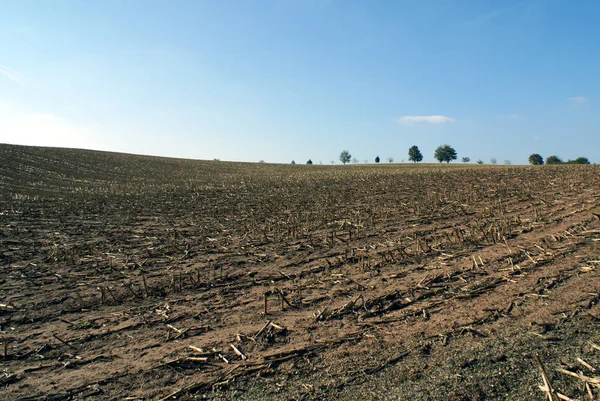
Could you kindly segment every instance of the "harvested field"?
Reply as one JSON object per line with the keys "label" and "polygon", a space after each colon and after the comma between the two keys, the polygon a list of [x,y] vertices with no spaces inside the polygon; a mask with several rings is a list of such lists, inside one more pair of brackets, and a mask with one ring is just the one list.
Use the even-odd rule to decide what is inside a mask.
{"label": "harvested field", "polygon": [[600,365],[600,353],[590,343],[600,343],[600,179],[598,166],[353,165],[349,166],[272,165],[180,160],[88,151],[0,145],[0,324],[2,348],[0,400],[143,399],[319,400],[332,399],[491,400],[548,399],[538,386],[543,384],[538,354],[554,390],[574,399],[597,397],[600,380],[580,380],[556,369],[594,378]]}

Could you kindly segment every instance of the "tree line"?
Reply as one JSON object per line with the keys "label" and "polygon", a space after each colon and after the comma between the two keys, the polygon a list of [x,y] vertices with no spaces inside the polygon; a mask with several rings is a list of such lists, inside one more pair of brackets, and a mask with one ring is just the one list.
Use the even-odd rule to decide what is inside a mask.
{"label": "tree line", "polygon": [[[531,165],[541,165],[546,164],[550,165],[557,164],[590,164],[590,161],[585,157],[578,157],[577,159],[564,162],[557,155],[549,156],[546,160],[539,154],[531,154],[528,160]],[[444,144],[437,147],[434,153],[434,159],[441,163],[445,162],[449,163],[452,161],[457,160],[458,156],[456,150],[448,144]],[[423,160],[423,155],[418,146],[414,145],[408,149],[408,161],[418,163]],[[351,162],[355,163],[359,163],[358,159],[352,156],[348,150],[343,150],[339,156],[339,161],[344,165]],[[472,160],[468,157],[462,157],[461,160],[464,163],[468,163]],[[490,163],[494,165],[497,164],[497,160],[491,157]],[[381,159],[379,156],[376,156],[375,163],[380,163]],[[504,161],[504,165],[511,165],[510,159]],[[393,157],[389,157],[387,162],[391,163],[394,161]],[[480,159],[475,162],[478,164],[483,164],[485,163]],[[310,158],[305,164],[314,164]],[[367,159],[364,163],[368,163]],[[291,164],[295,164],[294,160]],[[331,164],[335,163],[333,160]]]}
{"label": "tree line", "polygon": [[539,154],[531,154],[528,159],[529,163],[533,165],[541,165],[548,164],[546,165],[566,164],[576,164],[587,165],[591,162],[585,157],[579,157],[573,160],[569,160],[565,162],[559,157],[555,155],[549,156],[544,162],[544,158]]}
{"label": "tree line", "polygon": [[[448,144],[439,146],[434,153],[434,158],[440,162],[450,162],[457,159],[457,153],[455,149]],[[423,155],[418,146],[414,145],[408,149],[408,160],[415,163],[421,162],[423,159]],[[349,151],[344,150],[339,154],[339,159],[342,164],[347,164],[352,160],[358,163],[358,160],[352,158],[352,156]],[[381,160],[379,156],[376,156],[375,163],[379,163]],[[392,157],[388,157],[388,162],[392,163],[394,161]],[[468,158],[463,158],[464,163],[471,160]]]}

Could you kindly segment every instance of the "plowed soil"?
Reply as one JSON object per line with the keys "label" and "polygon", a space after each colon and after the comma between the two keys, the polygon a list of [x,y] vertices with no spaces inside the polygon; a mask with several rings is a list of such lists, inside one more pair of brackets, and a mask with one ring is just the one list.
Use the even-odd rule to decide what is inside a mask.
{"label": "plowed soil", "polygon": [[600,365],[600,353],[592,345],[600,342],[600,169],[596,166],[351,165],[347,166],[270,165],[182,160],[87,151],[0,145],[0,310],[1,350],[0,400],[157,399],[306,400],[401,400],[544,400],[538,355],[556,391],[577,400],[596,395],[596,384],[558,372],[557,368],[594,378]]}

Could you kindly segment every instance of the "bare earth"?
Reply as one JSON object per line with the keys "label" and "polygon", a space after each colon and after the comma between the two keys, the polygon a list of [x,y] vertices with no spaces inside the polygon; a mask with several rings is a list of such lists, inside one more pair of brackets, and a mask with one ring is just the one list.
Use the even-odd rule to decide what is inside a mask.
{"label": "bare earth", "polygon": [[[600,369],[600,353],[590,343],[600,343],[600,169],[596,166],[519,167],[507,166],[374,165],[324,166],[251,164],[181,160],[97,152],[0,145],[0,400],[152,399],[305,400],[503,400],[544,399],[542,375],[535,358],[538,354],[556,391],[574,399],[590,399],[583,381],[555,369],[597,376],[585,363]],[[588,389],[597,397],[593,382]]]}

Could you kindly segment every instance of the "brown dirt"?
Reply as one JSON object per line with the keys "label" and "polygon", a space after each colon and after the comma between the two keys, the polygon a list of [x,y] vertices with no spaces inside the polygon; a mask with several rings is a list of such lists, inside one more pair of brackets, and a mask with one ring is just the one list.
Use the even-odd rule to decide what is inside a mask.
{"label": "brown dirt", "polygon": [[191,161],[85,151],[0,145],[0,324],[3,352],[0,400],[162,399],[174,393],[174,399],[397,399],[434,400],[544,399],[535,355],[541,356],[556,389],[575,398],[585,396],[581,383],[555,372],[555,368],[575,363],[577,356],[600,368],[600,356],[588,344],[600,340],[600,274],[599,169],[595,166],[524,167],[490,166],[293,166]]}

